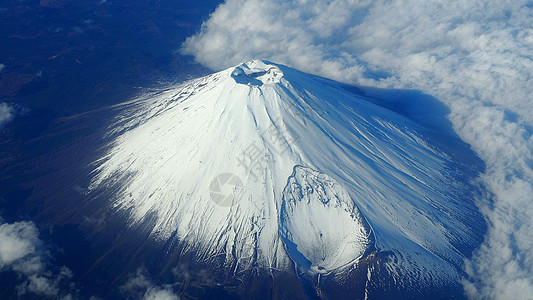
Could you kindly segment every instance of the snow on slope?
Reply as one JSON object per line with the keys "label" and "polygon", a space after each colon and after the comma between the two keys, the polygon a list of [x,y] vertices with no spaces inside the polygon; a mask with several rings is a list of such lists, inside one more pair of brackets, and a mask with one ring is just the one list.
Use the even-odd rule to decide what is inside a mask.
{"label": "snow on slope", "polygon": [[303,166],[295,166],[293,173],[290,177],[283,193],[283,198],[280,210],[280,234],[284,241],[288,253],[295,262],[316,273],[325,273],[339,268],[348,263],[360,258],[364,255],[372,241],[370,237],[371,232],[347,191],[345,190],[329,176]]}
{"label": "snow on slope", "polygon": [[[116,191],[112,201],[117,210],[128,212],[131,227],[151,220],[153,238],[164,240],[175,237],[204,262],[223,257],[235,274],[256,266],[267,268],[290,268],[293,263],[307,273],[341,272],[344,266],[352,264],[373,249],[394,254],[386,263],[390,277],[402,282],[455,282],[459,280],[464,257],[479,243],[483,232],[483,221],[473,204],[470,181],[476,174],[476,170],[458,161],[474,162],[474,157],[465,152],[460,160],[452,153],[463,151],[461,142],[427,128],[404,116],[372,103],[365,95],[347,86],[266,61],[254,60],[212,75],[143,96],[123,106],[124,112],[109,133],[112,139],[107,153],[98,163],[90,191],[106,189]],[[436,146],[438,139],[447,140],[449,151]]]}

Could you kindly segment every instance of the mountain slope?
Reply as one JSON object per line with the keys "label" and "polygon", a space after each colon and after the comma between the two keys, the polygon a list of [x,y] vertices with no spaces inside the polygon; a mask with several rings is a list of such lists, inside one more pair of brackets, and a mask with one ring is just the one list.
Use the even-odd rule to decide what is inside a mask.
{"label": "mountain slope", "polygon": [[[406,287],[424,287],[453,285],[460,280],[463,260],[480,241],[483,231],[483,220],[473,204],[471,180],[476,176],[476,158],[465,150],[464,144],[384,107],[374,104],[374,100],[354,88],[265,61],[256,60],[156,93],[152,93],[122,107],[124,111],[110,132],[111,140],[107,154],[98,162],[89,194],[103,189],[113,191],[112,203],[118,211],[127,213],[130,225],[151,224],[153,238],[164,241],[174,238],[201,261],[223,261],[228,275],[235,276],[259,268],[267,270],[295,269],[299,277],[320,291],[320,277],[342,274],[355,267],[363,268],[368,289],[384,289],[371,278],[384,275],[400,289]],[[380,256],[381,266],[358,263]],[[438,146],[441,140],[447,140],[445,148]]]}

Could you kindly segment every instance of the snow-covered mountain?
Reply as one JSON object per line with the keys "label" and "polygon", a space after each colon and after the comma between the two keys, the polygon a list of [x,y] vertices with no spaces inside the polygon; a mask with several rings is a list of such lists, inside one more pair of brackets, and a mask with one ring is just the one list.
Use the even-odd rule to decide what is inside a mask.
{"label": "snow-covered mountain", "polygon": [[[89,194],[104,190],[112,191],[111,201],[116,210],[127,215],[131,226],[149,226],[154,239],[161,242],[172,240],[184,246],[182,251],[192,253],[201,262],[223,261],[226,276],[238,276],[257,269],[293,272],[320,295],[324,279],[338,286],[356,286],[362,297],[389,290],[434,291],[438,294],[450,286],[458,286],[461,279],[464,260],[480,242],[484,231],[483,219],[473,204],[475,187],[472,183],[480,168],[479,161],[461,141],[448,133],[378,104],[387,100],[368,96],[359,89],[266,61],[254,60],[220,72],[157,92],[149,93],[121,106],[123,112],[110,132],[110,144],[105,156],[97,162]],[[352,279],[350,271],[359,274]]]}

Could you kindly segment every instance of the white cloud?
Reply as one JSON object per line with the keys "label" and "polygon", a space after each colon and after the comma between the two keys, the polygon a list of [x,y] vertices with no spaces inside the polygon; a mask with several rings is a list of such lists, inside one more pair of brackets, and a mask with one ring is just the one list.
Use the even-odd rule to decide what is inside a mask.
{"label": "white cloud", "polygon": [[148,300],[175,300],[179,299],[173,292],[167,289],[162,289],[158,287],[155,287],[148,289],[143,299]]}
{"label": "white cloud", "polygon": [[166,286],[162,287],[154,285],[148,277],[147,272],[144,268],[139,268],[134,276],[133,276],[120,288],[123,293],[134,297],[139,299],[150,300],[178,300],[179,298],[172,290],[171,286]]}
{"label": "white cloud", "polygon": [[54,270],[50,264],[50,254],[39,237],[39,232],[32,222],[1,223],[0,219],[0,272],[10,271],[15,272],[22,283],[17,286],[16,290],[19,296],[27,294],[50,297],[69,296],[68,291],[61,291],[59,287],[62,283],[69,282],[72,275],[71,271],[67,267],[62,267],[58,270]]}
{"label": "white cloud", "polygon": [[0,64],[0,72],[6,67],[5,64],[1,63]]}
{"label": "white cloud", "polygon": [[[38,237],[38,231],[32,223],[26,222],[19,222],[11,224],[0,224],[0,239],[3,243],[0,243],[0,269],[2,269],[12,265],[21,259],[36,252],[36,248],[42,247],[42,243]],[[37,262],[38,266],[33,267],[32,269],[40,269],[41,264]]]}
{"label": "white cloud", "polygon": [[14,117],[15,113],[15,109],[11,106],[6,103],[2,102],[0,102],[0,128],[8,122],[12,120]]}
{"label": "white cloud", "polygon": [[345,82],[385,87],[418,89],[437,97],[450,107],[450,117],[457,132],[478,154],[486,163],[487,167],[482,179],[493,196],[492,200],[480,199],[480,206],[489,223],[489,229],[484,243],[467,264],[468,279],[463,282],[468,295],[474,298],[524,298],[533,294],[533,46],[533,6],[526,0],[477,1],[355,0],[335,0],[331,1],[305,0],[285,1],[229,0],[216,9],[198,34],[187,39],[182,48],[182,53],[194,55],[197,61],[215,70],[221,69],[254,58],[262,58],[289,65],[305,71]]}

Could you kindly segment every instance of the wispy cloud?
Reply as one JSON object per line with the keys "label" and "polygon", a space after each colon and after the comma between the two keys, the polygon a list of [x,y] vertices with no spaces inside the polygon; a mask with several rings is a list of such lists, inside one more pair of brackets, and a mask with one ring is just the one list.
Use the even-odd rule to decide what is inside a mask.
{"label": "wispy cloud", "polygon": [[171,286],[167,285],[162,287],[156,285],[150,280],[146,270],[143,268],[139,268],[135,274],[120,288],[123,294],[134,297],[138,299],[151,300],[176,300],[180,298],[172,291]]}
{"label": "wispy cloud", "polygon": [[[1,223],[0,219],[0,272],[4,272],[8,271],[15,272],[21,283],[15,287],[17,295],[33,295],[57,298],[64,297],[71,297],[70,288],[70,280],[72,277],[72,273],[67,267],[56,268],[50,264],[50,254],[45,245],[39,237],[39,231],[32,222]],[[65,286],[69,289],[61,289],[60,286]]]}
{"label": "wispy cloud", "polygon": [[0,102],[0,128],[8,122],[11,121],[14,117],[15,113],[15,109],[11,106],[6,103],[2,102]]}
{"label": "wispy cloud", "polygon": [[467,293],[474,298],[524,298],[533,293],[533,138],[533,8],[530,1],[521,0],[513,1],[430,1],[400,0],[378,1],[362,0],[306,1],[298,0],[290,1],[228,0],[214,12],[198,34],[187,39],[182,48],[182,53],[194,55],[197,61],[215,70],[221,69],[254,58],[264,58],[295,67],[305,71],[345,82],[386,87],[419,89],[438,98],[448,105],[451,111],[450,117],[457,132],[478,154],[486,163],[487,169],[482,178],[493,198],[480,199],[479,204],[489,223],[489,229],[484,243],[467,264],[469,277],[464,282]]}

